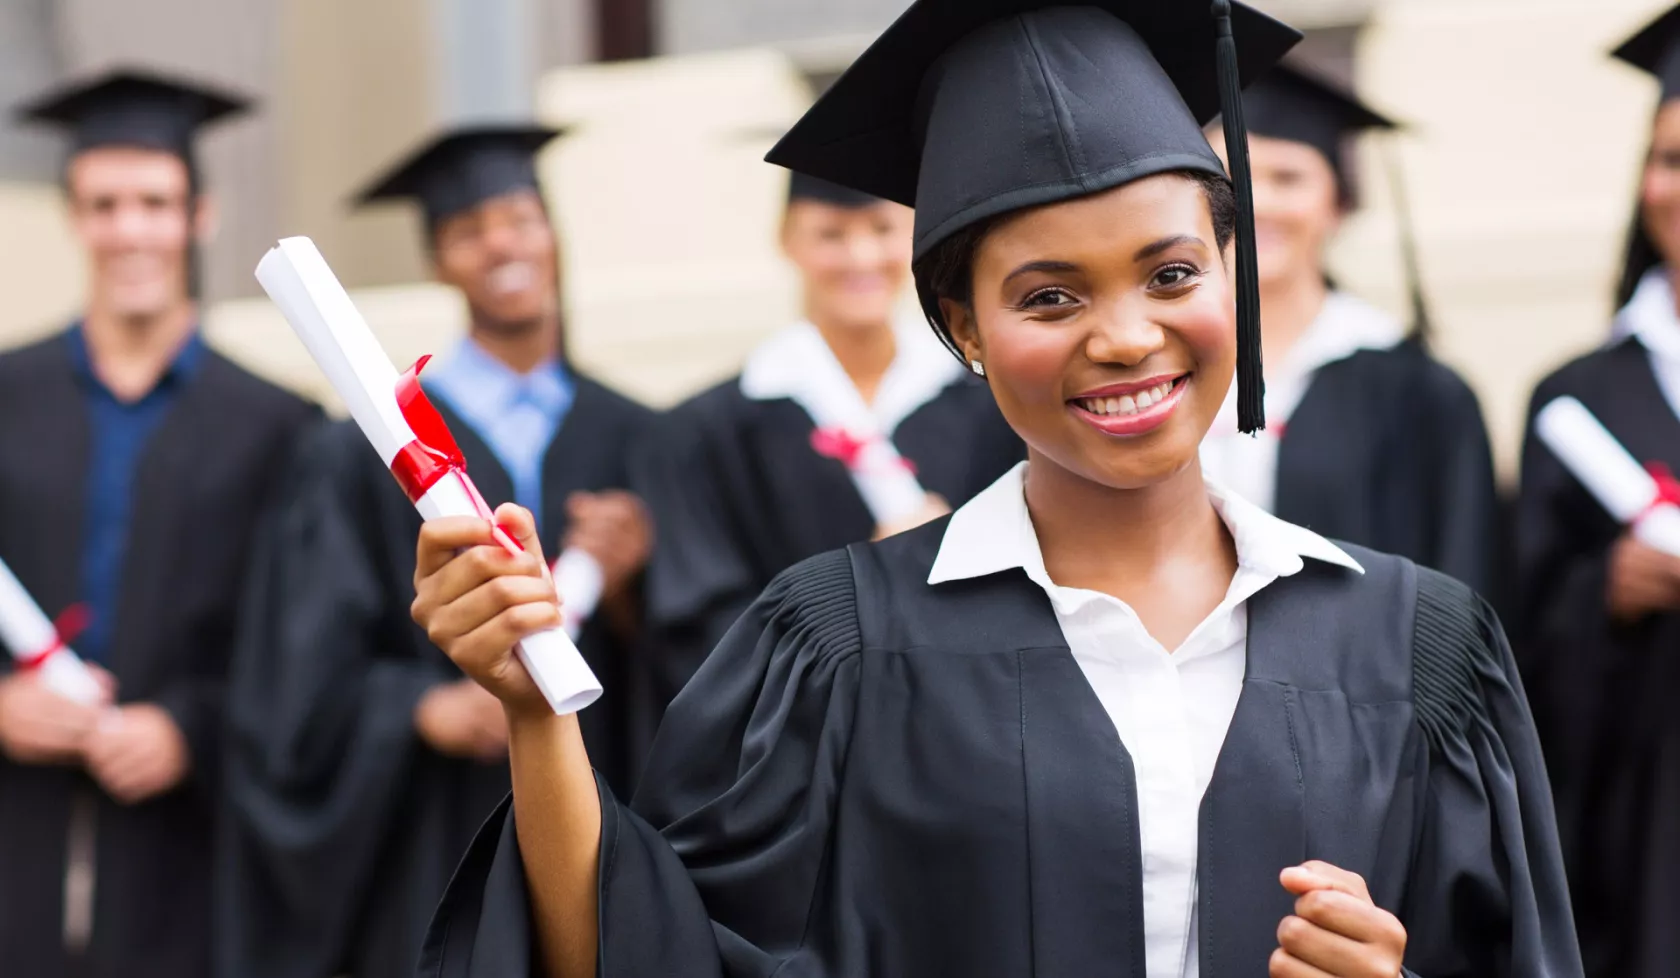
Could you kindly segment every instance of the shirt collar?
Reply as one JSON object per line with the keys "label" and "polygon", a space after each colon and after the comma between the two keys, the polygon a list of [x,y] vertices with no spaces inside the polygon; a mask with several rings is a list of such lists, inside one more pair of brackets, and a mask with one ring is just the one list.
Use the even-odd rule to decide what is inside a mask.
{"label": "shirt collar", "polygon": [[1629,303],[1618,312],[1612,327],[1612,341],[1618,341],[1632,334],[1650,352],[1665,360],[1680,361],[1680,318],[1668,268],[1660,265],[1644,274]]}
{"label": "shirt collar", "polygon": [[568,377],[558,359],[547,360],[528,373],[521,374],[490,354],[469,337],[462,340],[449,360],[427,376],[427,383],[445,396],[461,414],[476,417],[495,417],[521,399],[531,403],[546,415],[552,416],[562,411],[568,400]]}
{"label": "shirt collar", "polygon": [[[1041,549],[1025,503],[1024,482],[1027,463],[1022,462],[952,515],[927,582],[931,585],[977,578],[1019,568],[1046,590],[1054,586],[1044,567]],[[1364,573],[1362,566],[1339,547],[1314,532],[1282,520],[1210,482],[1206,486],[1210,499],[1233,536],[1240,566],[1274,577],[1292,576],[1303,569],[1308,558]]]}
{"label": "shirt collar", "polygon": [[[154,389],[188,382],[195,376],[204,358],[207,349],[198,331],[195,327],[164,371]],[[82,321],[78,321],[71,328],[66,337],[74,370],[83,380],[104,386],[94,371]]]}
{"label": "shirt collar", "polygon": [[1393,348],[1405,340],[1406,330],[1400,320],[1374,306],[1346,293],[1332,291],[1327,296],[1319,313],[1285,358],[1282,369],[1287,372],[1300,375],[1310,374],[1327,365],[1347,358],[1362,350],[1384,350]]}
{"label": "shirt collar", "polygon": [[842,427],[861,435],[871,430],[890,435],[903,420],[936,397],[961,376],[961,366],[925,326],[902,322],[895,325],[897,353],[880,385],[873,403],[865,403],[817,328],[809,322],[800,322],[779,331],[754,350],[743,367],[740,384],[744,396],[756,400],[790,399],[801,405],[819,427]]}

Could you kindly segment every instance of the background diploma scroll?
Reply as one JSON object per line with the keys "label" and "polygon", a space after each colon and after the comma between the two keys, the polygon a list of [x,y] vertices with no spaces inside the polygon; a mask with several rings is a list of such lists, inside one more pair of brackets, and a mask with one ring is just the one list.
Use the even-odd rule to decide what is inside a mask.
{"label": "background diploma scroll", "polygon": [[604,572],[599,562],[587,552],[577,548],[566,548],[552,565],[553,578],[562,600],[563,626],[570,637],[576,642],[586,622],[593,616],[603,595],[604,587]]}
{"label": "background diploma scroll", "polygon": [[[361,430],[427,520],[453,516],[489,516],[489,509],[468,476],[452,439],[414,380],[419,366],[400,376],[312,241],[299,237],[281,240],[259,263],[255,275],[346,405]],[[573,714],[597,700],[603,689],[564,629],[553,629],[527,637],[515,648],[519,658],[557,715]],[[502,544],[515,551],[518,545],[501,533]]]}
{"label": "background diploma scroll", "polygon": [[1642,466],[1578,400],[1564,396],[1551,402],[1536,415],[1535,430],[1541,439],[1617,522],[1632,526],[1635,537],[1647,545],[1680,557],[1680,507],[1666,497],[1656,478]]}
{"label": "background diploma scroll", "polygon": [[98,703],[103,695],[100,684],[82,661],[71,649],[58,629],[26,591],[5,563],[0,561],[0,638],[19,665],[40,670],[41,681],[60,696],[89,706]]}
{"label": "background diploma scroll", "polygon": [[860,436],[843,427],[822,427],[813,432],[812,445],[818,453],[841,461],[847,468],[853,483],[878,526],[897,526],[918,516],[926,508],[928,494],[917,478],[913,466],[900,455],[890,438],[879,434]]}

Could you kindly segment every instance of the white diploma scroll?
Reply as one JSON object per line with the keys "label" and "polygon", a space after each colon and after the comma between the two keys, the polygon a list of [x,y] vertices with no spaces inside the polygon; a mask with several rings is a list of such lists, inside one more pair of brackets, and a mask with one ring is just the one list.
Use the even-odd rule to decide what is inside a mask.
{"label": "white diploma scroll", "polygon": [[883,435],[871,439],[850,471],[853,482],[879,526],[895,526],[915,518],[925,510],[928,494],[917,478],[911,465],[903,459],[890,439]]}
{"label": "white diploma scroll", "polygon": [[64,698],[87,705],[98,704],[103,694],[101,686],[80,658],[64,643],[55,626],[4,563],[0,561],[0,638],[18,663],[34,663],[47,687]]}
{"label": "white diploma scroll", "polygon": [[1656,480],[1577,399],[1565,396],[1549,403],[1536,417],[1535,426],[1538,436],[1616,521],[1633,527],[1634,536],[1646,545],[1680,557],[1680,508],[1660,500],[1661,494]]}
{"label": "white diploma scroll", "polygon": [[598,606],[604,591],[604,572],[598,561],[589,553],[577,548],[568,548],[563,551],[552,567],[553,578],[562,601],[563,627],[575,643],[585,624],[593,615]]}
{"label": "white diploma scroll", "polygon": [[[352,416],[388,468],[417,438],[396,397],[399,375],[350,298],[310,239],[296,237],[283,240],[260,261],[255,275],[349,409]],[[557,714],[573,714],[597,700],[603,689],[565,631],[557,628],[527,637],[516,648],[517,655]],[[427,489],[414,503],[424,519],[486,515],[481,500],[464,470],[456,470]],[[504,536],[504,545],[516,550],[518,546]]]}

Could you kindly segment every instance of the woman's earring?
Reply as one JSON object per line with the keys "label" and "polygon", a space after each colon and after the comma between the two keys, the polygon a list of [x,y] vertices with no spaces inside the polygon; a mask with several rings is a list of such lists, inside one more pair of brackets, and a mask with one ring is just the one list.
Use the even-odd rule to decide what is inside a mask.
{"label": "woman's earring", "polygon": [[975,359],[970,361],[970,366],[973,373],[978,376],[982,377],[986,376],[984,365],[979,360]]}

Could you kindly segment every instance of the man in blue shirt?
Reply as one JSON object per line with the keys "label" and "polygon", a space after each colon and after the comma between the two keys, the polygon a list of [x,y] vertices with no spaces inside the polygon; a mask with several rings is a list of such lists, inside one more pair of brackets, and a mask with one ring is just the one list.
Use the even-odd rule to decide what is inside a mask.
{"label": "man in blue shirt", "polygon": [[[506,725],[500,704],[459,672],[410,620],[419,516],[352,424],[324,429],[303,454],[260,555],[233,682],[235,742],[229,770],[234,818],[226,951],[220,969],[227,978],[311,978],[346,973],[359,978],[404,978],[413,973],[426,923],[474,832],[509,790]],[[603,600],[576,640],[606,692],[579,717],[599,771],[616,789],[629,790],[654,709],[647,697],[639,576],[652,546],[652,527],[631,487],[629,459],[652,414],[587,377],[565,358],[557,237],[539,191],[532,157],[555,133],[539,128],[495,126],[447,132],[395,168],[364,199],[417,198],[425,212],[426,246],[436,278],[460,290],[470,315],[469,336],[422,380],[464,451],[472,477],[492,505],[515,500],[537,514],[547,553],[573,547],[593,557],[603,572]]]}
{"label": "man in blue shirt", "polygon": [[201,977],[209,971],[210,848],[221,759],[225,679],[239,581],[258,508],[296,434],[315,413],[304,403],[244,373],[206,348],[198,338],[193,259],[212,217],[192,156],[196,128],[239,111],[244,102],[198,86],[135,72],[116,72],[43,99],[25,111],[29,119],[65,127],[73,139],[64,179],[71,223],[88,261],[88,290],[83,318],[66,332],[0,358],[0,556],[49,613],[80,604],[89,625],[72,643],[103,679],[107,694],[96,704],[71,703],[46,688],[34,673],[0,662],[0,922],[0,970],[20,975]]}

